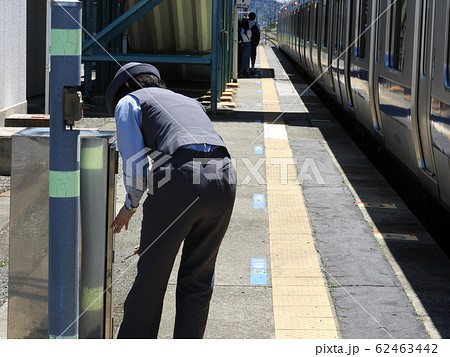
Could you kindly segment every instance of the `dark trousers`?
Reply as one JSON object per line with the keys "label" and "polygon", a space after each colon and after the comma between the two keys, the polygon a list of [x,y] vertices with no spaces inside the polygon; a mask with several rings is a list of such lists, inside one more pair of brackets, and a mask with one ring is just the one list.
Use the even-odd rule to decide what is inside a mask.
{"label": "dark trousers", "polygon": [[[124,304],[124,317],[117,338],[157,338],[163,305],[163,301],[171,271],[180,246],[184,242],[177,281],[176,296],[176,314],[173,338],[202,338],[205,330],[213,288],[215,262],[222,239],[227,229],[233,209],[236,190],[236,174],[229,158],[223,155],[216,158],[209,157],[197,158],[190,157],[185,152],[175,156],[157,170],[153,177],[154,190],[144,202],[140,247],[140,254],[137,277]],[[170,180],[158,188],[158,182],[163,182],[169,173]],[[203,153],[194,154],[202,157]]]}
{"label": "dark trousers", "polygon": [[256,61],[257,49],[257,45],[252,44],[251,47],[251,52],[250,56],[251,64],[252,68],[254,68]]}
{"label": "dark trousers", "polygon": [[241,66],[243,71],[248,70],[250,65],[251,46],[251,43],[249,42],[244,42],[243,45],[242,62]]}
{"label": "dark trousers", "polygon": [[239,76],[242,72],[242,61],[243,47],[243,43],[241,42],[239,43],[238,44],[238,74]]}

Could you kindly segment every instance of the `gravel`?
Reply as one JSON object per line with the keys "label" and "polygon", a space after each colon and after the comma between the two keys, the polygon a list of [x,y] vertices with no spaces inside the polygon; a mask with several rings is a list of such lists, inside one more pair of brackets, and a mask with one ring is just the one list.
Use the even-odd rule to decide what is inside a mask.
{"label": "gravel", "polygon": [[0,176],[0,194],[9,190],[10,188],[10,177],[8,176]]}
{"label": "gravel", "polygon": [[78,122],[76,123],[75,127],[78,128],[93,128],[97,129],[102,127],[104,125],[109,123],[114,122],[114,118],[108,117],[102,118],[94,117],[85,117],[87,118],[83,118]]}
{"label": "gravel", "polygon": [[[0,306],[4,304],[6,301],[8,293],[8,270],[9,234],[9,227],[7,226],[2,230],[0,232]],[[10,176],[0,176],[0,194],[5,192],[10,189]]]}
{"label": "gravel", "polygon": [[8,244],[9,234],[9,228],[7,227],[0,232],[0,306],[5,303],[8,295],[8,252],[9,248]]}

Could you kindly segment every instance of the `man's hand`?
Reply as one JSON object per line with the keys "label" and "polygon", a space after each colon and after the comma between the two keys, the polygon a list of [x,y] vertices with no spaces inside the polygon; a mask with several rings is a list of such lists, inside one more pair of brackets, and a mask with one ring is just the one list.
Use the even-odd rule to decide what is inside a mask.
{"label": "man's hand", "polygon": [[113,228],[113,233],[118,233],[122,230],[123,226],[125,226],[125,230],[128,230],[128,224],[131,218],[135,212],[133,211],[129,211],[123,206],[112,223],[110,228]]}

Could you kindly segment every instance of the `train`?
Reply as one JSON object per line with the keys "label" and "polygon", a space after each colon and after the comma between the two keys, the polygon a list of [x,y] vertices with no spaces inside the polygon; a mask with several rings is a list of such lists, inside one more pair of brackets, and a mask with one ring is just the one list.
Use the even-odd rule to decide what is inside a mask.
{"label": "train", "polygon": [[278,11],[277,38],[279,48],[306,73],[321,90],[363,126],[376,143],[393,154],[446,210],[450,212],[450,1],[433,0],[299,0],[289,2]]}

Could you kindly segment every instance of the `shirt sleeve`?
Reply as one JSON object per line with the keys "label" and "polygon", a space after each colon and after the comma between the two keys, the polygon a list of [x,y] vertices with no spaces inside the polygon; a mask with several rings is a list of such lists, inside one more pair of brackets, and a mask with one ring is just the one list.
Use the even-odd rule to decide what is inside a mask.
{"label": "shirt sleeve", "polygon": [[127,194],[125,198],[125,203],[127,207],[137,207],[143,195],[147,188],[147,174],[149,163],[142,133],[142,114],[139,101],[133,95],[127,95],[120,100],[116,106],[115,113],[118,149],[122,158],[123,168],[123,178]]}

